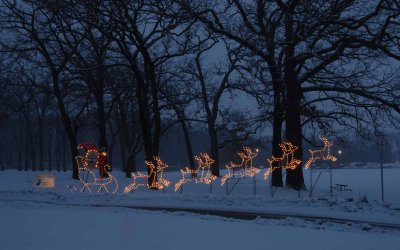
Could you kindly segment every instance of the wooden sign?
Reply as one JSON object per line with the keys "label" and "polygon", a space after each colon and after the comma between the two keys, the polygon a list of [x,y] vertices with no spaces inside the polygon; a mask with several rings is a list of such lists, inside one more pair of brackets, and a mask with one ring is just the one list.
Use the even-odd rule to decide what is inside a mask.
{"label": "wooden sign", "polygon": [[36,174],[33,179],[33,181],[32,186],[35,188],[54,188],[55,186],[55,176],[53,175],[40,174]]}

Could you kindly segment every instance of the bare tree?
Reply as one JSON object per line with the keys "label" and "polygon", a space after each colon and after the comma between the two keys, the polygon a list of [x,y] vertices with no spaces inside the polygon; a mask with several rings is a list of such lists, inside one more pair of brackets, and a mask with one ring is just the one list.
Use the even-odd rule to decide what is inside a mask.
{"label": "bare tree", "polygon": [[[160,139],[163,130],[163,126],[161,117],[160,98],[160,84],[163,76],[162,69],[171,59],[185,55],[192,47],[187,38],[191,24],[184,20],[179,20],[175,18],[170,18],[165,15],[165,8],[169,7],[170,1],[161,2],[157,1],[143,1],[133,2],[119,1],[103,5],[102,14],[108,22],[103,26],[112,27],[107,31],[103,28],[102,32],[105,32],[114,39],[118,46],[119,50],[133,74],[141,129],[146,160],[153,162],[156,167],[156,163],[153,157],[159,155]],[[151,174],[149,181],[150,187],[157,177],[148,168],[148,173]]]}
{"label": "bare tree", "polygon": [[[78,171],[75,157],[78,153],[77,150],[77,135],[79,127],[77,120],[84,111],[84,105],[77,110],[75,118],[71,117],[71,110],[68,110],[66,91],[70,86],[68,81],[63,81],[62,73],[65,71],[68,64],[79,45],[81,40],[77,40],[75,36],[70,36],[71,30],[74,26],[71,20],[60,19],[58,13],[66,6],[53,4],[47,5],[46,1],[40,2],[32,1],[18,2],[11,0],[3,0],[2,5],[1,16],[3,23],[8,23],[3,29],[10,32],[12,39],[5,47],[8,51],[24,51],[31,54],[29,60],[33,63],[46,67],[51,77],[51,91],[55,98],[70,142],[71,156],[71,161],[73,168],[73,178],[78,179]],[[71,43],[73,45],[71,50]]]}
{"label": "bare tree", "polygon": [[[380,1],[336,1],[332,2],[320,1],[295,0],[283,1],[279,0],[273,1],[258,0],[254,1],[224,1],[216,3],[207,1],[200,4],[196,1],[178,1],[185,13],[198,20],[213,32],[220,34],[237,42],[264,60],[268,66],[274,93],[274,119],[273,154],[279,154],[276,149],[282,129],[283,113],[286,122],[285,131],[286,139],[299,146],[299,150],[295,152],[295,158],[302,159],[302,131],[301,120],[302,86],[319,74],[330,65],[342,58],[358,53],[360,49],[367,47],[373,49],[377,49],[376,45],[383,37],[388,24],[394,17],[393,13],[385,14],[385,9],[389,2],[384,0]],[[304,188],[304,182],[301,167],[287,173],[286,184],[297,189]]]}
{"label": "bare tree", "polygon": [[115,105],[114,106],[114,118],[117,124],[120,143],[122,164],[122,170],[126,173],[126,177],[131,177],[131,173],[137,171],[136,164],[136,154],[139,153],[142,148],[142,140],[139,126],[139,118],[137,114],[137,103],[135,95],[135,84],[132,84],[133,78],[128,67],[114,67],[113,72],[117,74],[111,79],[109,84]]}

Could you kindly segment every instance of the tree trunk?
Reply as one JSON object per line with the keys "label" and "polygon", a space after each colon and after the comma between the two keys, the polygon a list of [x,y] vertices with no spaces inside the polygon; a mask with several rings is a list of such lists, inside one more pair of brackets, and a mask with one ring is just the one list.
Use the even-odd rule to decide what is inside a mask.
{"label": "tree trunk", "polygon": [[52,170],[52,155],[53,151],[52,138],[52,132],[53,132],[49,127],[48,138],[48,171],[51,172]]}
{"label": "tree trunk", "polygon": [[61,137],[62,133],[59,131],[62,129],[58,128],[55,132],[56,132],[56,149],[55,153],[56,157],[56,162],[57,172],[60,172],[61,170],[61,145],[62,141],[63,141]]}
{"label": "tree trunk", "polygon": [[[179,118],[181,126],[184,136],[186,148],[186,151],[188,159],[190,165],[190,169],[195,170],[195,165],[193,151],[190,139],[189,131],[188,130],[185,119],[184,111],[178,111],[176,112],[181,112],[183,113],[179,115]],[[196,173],[194,173],[193,172],[192,177],[196,177]]]}
{"label": "tree trunk", "polygon": [[[66,172],[67,170],[67,163],[65,162],[67,162],[66,158],[67,160],[67,146],[65,140],[66,142],[65,138],[66,139],[65,133],[62,133],[62,142],[61,140],[62,144],[62,166],[63,172]],[[70,140],[70,146],[71,144],[71,138]]]}
{"label": "tree trunk", "polygon": [[[153,63],[150,55],[143,41],[141,41],[141,45],[139,46],[140,50],[145,62],[144,65],[146,80],[150,84],[151,104],[151,109],[153,117],[153,133],[151,143],[152,141],[151,148],[151,153],[152,161],[156,169],[158,169],[157,163],[154,159],[154,156],[159,156],[159,146],[161,134],[161,115],[159,105],[159,99],[158,92],[159,94],[158,86],[158,82],[156,76],[155,67]],[[153,172],[149,177],[149,183],[152,183],[158,179],[157,174]],[[144,39],[139,36],[140,40]],[[150,169],[147,170],[150,171]]]}
{"label": "tree trunk", "polygon": [[[101,80],[97,85],[95,96],[97,107],[97,117],[99,133],[99,149],[104,148],[104,150],[109,151],[108,149],[107,134],[107,124],[105,111],[104,98],[103,94],[104,90],[104,84]],[[101,169],[99,169],[101,178],[107,178],[108,176],[104,168],[104,167]]]}
{"label": "tree trunk", "polygon": [[[300,100],[300,87],[296,80],[292,82],[286,82],[291,87],[288,87],[287,95],[286,108],[286,139],[293,144],[298,147],[294,154],[295,159],[303,160],[302,134],[301,123]],[[298,190],[299,189],[305,188],[302,167],[301,163],[296,169],[287,171],[286,180],[286,184],[291,187]]]}
{"label": "tree trunk", "polygon": [[[154,156],[158,156],[159,150],[159,145],[161,134],[161,118],[159,105],[158,86],[154,64],[146,46],[145,41],[139,31],[135,24],[132,28],[133,34],[138,43],[138,49],[143,59],[143,71],[138,65],[136,58],[129,57],[136,82],[136,96],[139,108],[139,117],[143,139],[144,150],[147,161],[151,161],[157,169],[157,163],[154,159]],[[149,175],[148,182],[149,186],[154,189],[158,189],[152,184],[157,180],[157,174],[147,169]],[[151,103],[149,100],[149,96],[151,96]]]}
{"label": "tree trunk", "polygon": [[[272,150],[272,155],[275,157],[282,157],[282,151],[279,144],[282,142],[282,129],[284,118],[284,101],[282,90],[282,78],[276,65],[275,61],[271,58],[268,63],[270,70],[272,78],[273,89],[274,93],[273,127]],[[282,173],[282,168],[280,168],[278,162],[274,162],[272,176],[272,186],[281,187],[283,186]],[[269,48],[270,53],[274,53],[273,47]]]}
{"label": "tree trunk", "polygon": [[132,172],[136,172],[136,159],[134,154],[129,154],[126,162],[125,171],[126,177],[130,178],[132,173]]}
{"label": "tree trunk", "polygon": [[[144,63],[145,78],[141,77],[141,75],[137,75],[137,96],[139,107],[139,111],[143,136],[146,160],[152,162],[157,170],[157,163],[154,159],[154,156],[158,156],[159,152],[159,145],[161,133],[161,119],[158,96],[158,89],[154,66],[148,53],[147,48],[142,44],[139,49],[140,49],[145,62]],[[147,170],[149,175],[148,182],[149,186],[153,189],[158,189],[152,184],[157,181],[157,175],[155,171],[151,172],[149,167]],[[151,111],[153,123],[151,123],[149,106],[151,107]],[[148,95],[151,94],[151,105],[149,102]]]}
{"label": "tree trunk", "polygon": [[126,140],[123,135],[121,131],[121,129],[119,125],[118,134],[119,132],[120,150],[120,154],[122,169],[123,172],[125,172],[127,171],[126,166],[127,168],[126,145],[125,140]]}
{"label": "tree trunk", "polygon": [[29,148],[28,146],[29,158],[30,164],[32,171],[36,171],[36,162],[35,151],[35,147],[33,139],[33,134],[31,122],[29,115],[28,113],[26,116],[27,126],[28,140]]}
{"label": "tree trunk", "polygon": [[38,121],[38,128],[39,136],[38,134],[39,144],[38,146],[39,150],[39,169],[40,171],[44,171],[44,158],[43,154],[44,152],[43,148],[44,144],[43,131],[43,116],[42,118],[39,114]]}
{"label": "tree trunk", "polygon": [[[286,44],[285,51],[285,56],[286,60],[284,66],[284,78],[286,85],[286,140],[298,147],[298,149],[294,153],[294,159],[302,160],[302,140],[301,117],[301,96],[302,94],[300,84],[296,77],[296,64],[294,60],[294,54],[295,50],[294,46],[293,19],[292,11],[288,11],[285,17],[285,40]],[[291,187],[297,190],[305,188],[302,167],[301,163],[295,170],[287,170],[286,179],[286,184]]]}
{"label": "tree trunk", "polygon": [[[275,109],[273,120],[273,128],[272,149],[272,155],[275,157],[282,157],[282,153],[281,149],[279,145],[282,141],[281,139],[282,131],[283,119],[283,115],[278,113],[279,109]],[[274,170],[272,173],[272,186],[281,187],[283,186],[282,174],[282,170],[283,169],[279,168],[278,162],[274,162],[273,165]]]}
{"label": "tree trunk", "polygon": [[0,166],[2,171],[3,171],[5,170],[4,165],[4,158],[7,158],[5,157],[4,157],[2,144],[0,141]]}
{"label": "tree trunk", "polygon": [[24,160],[25,158],[25,171],[28,171],[29,169],[29,142],[28,129],[24,132],[26,133],[25,150],[24,155],[25,155]]}
{"label": "tree trunk", "polygon": [[[145,155],[145,160],[153,163],[157,167],[156,162],[154,162],[153,157],[158,151],[156,153],[152,140],[150,120],[148,106],[148,101],[147,94],[146,85],[143,79],[138,79],[137,83],[136,93],[138,102],[140,122],[143,136],[143,140]],[[148,176],[149,174],[148,183],[149,186],[153,187],[153,183],[157,180],[156,174],[152,173],[149,168],[147,168]]]}
{"label": "tree trunk", "polygon": [[[70,118],[63,101],[62,96],[60,92],[58,78],[56,77],[56,73],[53,73],[53,88],[54,92],[57,102],[58,106],[63,122],[65,130],[66,133],[70,142],[71,152],[71,159],[73,171],[73,179],[79,179],[78,165],[77,164],[75,158],[78,154],[77,145],[77,141],[76,137],[78,128],[77,127],[73,128],[71,122]],[[64,160],[63,163],[64,171],[66,171],[66,165]],[[61,143],[65,146],[64,139]],[[66,149],[65,149],[63,153],[66,154]],[[66,156],[61,156],[64,157]]]}
{"label": "tree trunk", "polygon": [[18,151],[17,159],[18,157],[18,171],[22,171],[22,156],[23,158],[22,153],[23,152],[20,148]]}
{"label": "tree trunk", "polygon": [[211,157],[214,161],[214,162],[211,168],[211,171],[213,175],[219,177],[219,156],[218,141],[217,132],[216,132],[214,124],[210,124],[210,122],[208,126],[210,141],[210,151]]}
{"label": "tree trunk", "polygon": [[70,140],[70,144],[71,158],[73,174],[73,179],[79,179],[79,174],[78,165],[76,160],[76,156],[78,156],[78,145],[76,135],[74,135]]}
{"label": "tree trunk", "polygon": [[119,123],[119,130],[121,146],[121,158],[123,169],[125,173],[126,177],[130,178],[132,172],[136,172],[136,166],[135,155],[133,151],[133,141],[132,143],[133,136],[130,135],[127,122],[127,117],[122,103],[119,103],[119,116],[120,114],[118,125]]}
{"label": "tree trunk", "polygon": [[15,135],[14,131],[13,130],[14,137],[17,144],[16,143],[17,149],[17,157],[18,171],[22,171],[22,167],[23,151],[23,144],[19,143],[21,142],[19,141],[23,139],[19,136]]}
{"label": "tree trunk", "polygon": [[108,124],[110,128],[109,130],[111,135],[111,140],[109,145],[108,143],[108,148],[107,161],[109,165],[110,168],[109,171],[112,171],[113,161],[113,157],[115,142],[115,135],[112,127],[111,124]]}

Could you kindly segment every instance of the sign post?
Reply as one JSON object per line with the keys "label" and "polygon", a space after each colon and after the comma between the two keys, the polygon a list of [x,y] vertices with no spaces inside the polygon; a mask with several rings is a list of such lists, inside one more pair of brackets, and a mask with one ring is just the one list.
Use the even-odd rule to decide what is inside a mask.
{"label": "sign post", "polygon": [[376,136],[378,140],[379,149],[380,153],[380,160],[381,178],[381,197],[383,203],[384,201],[384,187],[383,170],[383,153],[385,149],[385,136],[382,132],[378,131],[377,130]]}

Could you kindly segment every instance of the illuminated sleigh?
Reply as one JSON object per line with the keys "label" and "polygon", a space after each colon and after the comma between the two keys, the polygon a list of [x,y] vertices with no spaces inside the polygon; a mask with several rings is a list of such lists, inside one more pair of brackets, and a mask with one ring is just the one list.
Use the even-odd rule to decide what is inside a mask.
{"label": "illuminated sleigh", "polygon": [[254,167],[253,164],[253,159],[258,155],[259,151],[257,148],[254,152],[251,148],[247,147],[243,147],[243,150],[237,153],[240,158],[241,158],[241,162],[238,164],[236,164],[232,162],[231,161],[229,165],[226,165],[228,172],[221,180],[221,185],[223,186],[229,178],[233,178],[236,175],[240,177],[238,178],[253,177],[260,172],[260,169]]}
{"label": "illuminated sleigh", "polygon": [[[150,174],[148,175],[144,173],[140,172],[132,173],[131,177],[132,177],[133,181],[134,182],[125,187],[124,192],[124,193],[128,193],[135,189],[139,187],[143,187],[159,189],[159,190],[163,189],[167,187],[171,184],[171,182],[163,177],[163,173],[166,168],[169,166],[162,162],[162,160],[157,156],[153,157],[153,158],[156,162],[156,167],[153,162],[149,161],[145,161],[145,163],[148,167],[150,170]],[[148,178],[151,176],[155,176],[155,180],[153,181],[152,185],[148,185]]]}
{"label": "illuminated sleigh", "polygon": [[197,183],[203,183],[208,185],[217,179],[217,177],[212,174],[211,171],[211,166],[214,162],[207,153],[200,153],[199,157],[198,155],[193,158],[198,162],[198,168],[195,170],[191,169],[187,167],[185,169],[181,169],[182,178],[175,184],[175,192],[181,188],[181,186],[190,181]]}
{"label": "illuminated sleigh", "polygon": [[264,172],[264,178],[266,181],[273,172],[274,171],[278,169],[293,170],[297,168],[301,163],[301,160],[295,159],[294,154],[294,153],[298,148],[298,147],[289,142],[286,141],[278,145],[282,151],[282,157],[278,157],[272,156],[272,159],[267,159],[267,160],[269,164],[269,168]]}
{"label": "illuminated sleigh", "polygon": [[[79,177],[82,187],[79,191],[83,193],[86,189],[90,192],[94,191],[99,192],[103,192],[101,191],[116,193],[118,189],[118,182],[114,176],[109,172],[110,166],[104,163],[107,155],[104,149],[100,151],[92,144],[83,144],[78,147],[85,149],[85,156],[76,156],[76,160],[78,165]],[[95,175],[95,170],[99,170],[99,175]],[[72,191],[77,191],[76,187],[72,187]]]}

